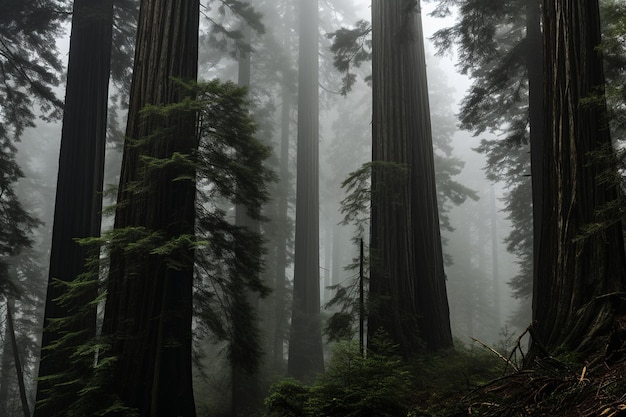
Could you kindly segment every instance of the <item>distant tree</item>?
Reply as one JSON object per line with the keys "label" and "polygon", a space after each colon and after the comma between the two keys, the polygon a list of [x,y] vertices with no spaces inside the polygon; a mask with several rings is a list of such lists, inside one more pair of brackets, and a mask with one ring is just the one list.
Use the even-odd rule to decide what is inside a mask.
{"label": "distant tree", "polygon": [[294,278],[291,328],[289,342],[288,374],[297,379],[304,380],[313,378],[317,372],[323,372],[323,359],[320,308],[319,257],[319,104],[318,78],[319,64],[318,58],[319,12],[318,0],[300,0],[299,4],[300,30],[298,69],[298,104],[296,208]]}
{"label": "distant tree", "polygon": [[[110,67],[113,8],[113,1],[76,0],[74,4],[60,154],[47,293],[44,318],[46,326],[56,320],[74,315],[72,306],[63,305],[58,299],[67,291],[67,287],[55,284],[56,281],[70,282],[86,271],[85,263],[87,256],[86,248],[77,243],[76,238],[100,237],[108,94]],[[63,328],[44,327],[37,399],[38,403],[35,409],[35,417],[60,415],[70,403],[74,401],[78,390],[82,388],[75,374],[85,374],[91,367],[91,363],[76,363],[72,358],[73,349],[94,336],[96,331],[96,306],[92,305],[91,314],[84,314],[83,319]],[[75,298],[72,302],[81,307],[89,304],[97,295],[97,287],[93,286],[91,292],[85,292],[83,299]],[[65,336],[66,342],[64,348],[58,347],[58,341]],[[67,341],[68,333],[73,335],[72,344]],[[53,388],[63,386],[62,392]]]}
{"label": "distant tree", "polygon": [[625,312],[626,268],[623,231],[618,209],[606,210],[618,199],[620,191],[614,182],[605,180],[615,168],[610,159],[594,159],[592,155],[612,149],[604,90],[603,62],[598,49],[601,40],[599,6],[597,1],[543,2],[545,76],[544,93],[546,152],[543,165],[544,175],[542,225],[537,274],[534,281],[533,308],[534,332],[530,358],[562,351],[573,352],[581,358],[600,353],[610,354],[624,343],[622,322]]}
{"label": "distant tree", "polygon": [[[245,415],[262,405],[262,399],[258,369],[245,369],[245,363],[239,363],[236,356],[231,356],[232,376],[232,412],[234,416]],[[252,334],[260,334],[259,324],[261,320],[259,308],[258,296],[253,292],[246,292],[242,290],[243,296],[236,300],[243,305],[239,309],[250,311],[251,315],[248,319],[234,322],[234,325],[243,324],[245,328],[233,330],[233,338],[229,343],[234,344],[240,344],[242,339],[248,338]],[[240,40],[237,54],[238,66],[238,73],[237,84],[249,91],[251,86],[252,63],[251,59],[252,27],[242,16],[240,32],[242,36]],[[254,234],[260,234],[261,225],[258,219],[251,218],[248,214],[248,208],[242,204],[235,206],[235,225],[245,229]],[[246,271],[256,275],[256,280],[261,280],[262,268],[260,262],[255,271]],[[243,280],[245,278],[233,276],[233,281]],[[232,345],[231,351],[236,351],[241,348]],[[262,27],[259,22],[255,22],[257,28]]]}
{"label": "distant tree", "polygon": [[421,350],[423,340],[428,348],[434,350],[452,346],[445,278],[435,184],[433,152],[420,4],[413,1],[401,0],[374,0],[372,4],[372,44],[373,130],[372,161],[398,165],[406,170],[404,177],[395,170],[373,168],[372,173],[372,194],[370,252],[370,270],[368,335],[372,335],[381,327],[386,330],[405,356]]}
{"label": "distant tree", "polygon": [[[288,308],[286,308],[288,280],[286,274],[288,266],[292,259],[290,248],[293,248],[293,223],[289,215],[289,209],[292,186],[289,168],[290,160],[291,125],[291,115],[294,99],[294,88],[289,71],[285,69],[281,86],[280,141],[279,172],[279,183],[277,189],[278,210],[275,222],[278,226],[278,234],[275,248],[275,264],[274,295],[275,305],[273,322],[274,326],[272,346],[272,361],[274,369],[280,370],[284,368],[284,345],[288,331]],[[284,47],[289,48],[289,42]]]}

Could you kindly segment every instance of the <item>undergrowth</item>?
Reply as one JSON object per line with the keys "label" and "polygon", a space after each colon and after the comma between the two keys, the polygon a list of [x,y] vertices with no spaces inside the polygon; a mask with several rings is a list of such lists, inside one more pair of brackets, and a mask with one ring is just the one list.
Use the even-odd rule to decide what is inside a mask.
{"label": "undergrowth", "polygon": [[455,348],[447,351],[421,355],[407,362],[400,359],[389,342],[384,342],[383,348],[375,352],[367,351],[365,357],[361,356],[357,342],[342,342],[335,345],[334,354],[325,373],[309,386],[294,380],[284,380],[273,385],[265,402],[265,417],[370,417],[449,417],[472,416],[495,417],[593,417],[613,417],[626,416],[626,360],[607,362],[601,358],[587,365],[574,362],[570,356],[547,357],[536,361],[531,368],[524,368],[511,352],[521,351],[519,339],[508,353],[503,345],[498,350],[477,340],[467,346],[457,341]]}

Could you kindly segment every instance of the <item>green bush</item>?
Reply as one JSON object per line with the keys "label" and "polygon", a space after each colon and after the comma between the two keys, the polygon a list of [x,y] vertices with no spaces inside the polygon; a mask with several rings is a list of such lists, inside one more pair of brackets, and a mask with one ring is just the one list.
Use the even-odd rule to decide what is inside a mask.
{"label": "green bush", "polygon": [[286,380],[274,385],[266,402],[266,417],[363,417],[370,416],[387,417],[406,416],[410,408],[409,399],[412,385],[410,374],[399,356],[395,354],[390,343],[381,338],[375,351],[368,351],[366,356],[362,358],[357,342],[341,342],[336,345],[326,373],[319,376],[311,388],[292,380]]}
{"label": "green bush", "polygon": [[264,401],[266,411],[263,416],[266,417],[305,417],[305,404],[310,394],[310,388],[299,382],[293,379],[286,379],[274,384],[270,388],[269,396]]}

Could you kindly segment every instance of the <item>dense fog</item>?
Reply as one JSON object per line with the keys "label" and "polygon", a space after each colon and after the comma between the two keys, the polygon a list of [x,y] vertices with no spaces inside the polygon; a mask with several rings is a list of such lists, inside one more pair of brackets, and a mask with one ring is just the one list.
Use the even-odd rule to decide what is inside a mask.
{"label": "dense fog", "polygon": [[[213,294],[223,306],[241,300],[253,310],[263,357],[258,362],[261,376],[252,388],[232,359],[237,330],[232,324],[205,323],[204,310],[194,303],[193,334],[194,395],[198,415],[235,415],[238,383],[258,397],[267,394],[267,386],[288,372],[290,320],[296,320],[297,312],[292,313],[292,290],[296,290],[297,206],[298,151],[298,93],[298,59],[300,22],[296,5],[288,1],[252,3],[259,16],[250,12],[242,18],[230,3],[210,2],[200,5],[198,79],[227,81],[248,87],[249,114],[258,126],[254,136],[271,150],[264,164],[276,175],[267,187],[269,198],[249,227],[263,236],[262,269],[249,273],[267,285],[267,293],[253,287],[232,295],[227,283]],[[531,322],[532,258],[527,256],[532,246],[532,203],[530,195],[530,147],[527,141],[510,150],[507,158],[501,157],[497,142],[507,139],[516,120],[500,120],[482,128],[458,117],[466,109],[473,79],[480,77],[480,70],[468,69],[456,45],[440,51],[433,37],[441,30],[460,22],[457,8],[447,17],[434,17],[438,2],[421,4],[439,216],[450,324],[456,348],[509,350]],[[358,299],[359,265],[364,262],[367,283],[370,235],[369,200],[361,201],[361,212],[348,212],[350,188],[343,182],[372,161],[372,70],[370,58],[357,65],[351,61],[347,74],[353,77],[353,85],[345,91],[344,76],[335,66],[337,58],[331,48],[339,28],[355,28],[359,21],[371,21],[371,4],[363,0],[320,1],[318,40],[319,79],[318,160],[310,163],[319,171],[319,203],[317,220],[319,248],[308,239],[307,250],[318,251],[321,330],[324,359],[329,364],[337,341],[331,328],[339,313],[351,313],[347,339],[359,339],[358,317],[353,317]],[[37,119],[34,126],[24,129],[14,157],[24,173],[13,188],[26,211],[41,223],[31,230],[32,247],[11,258],[12,277],[24,295],[16,298],[2,293],[0,336],[2,358],[0,387],[11,386],[0,409],[0,416],[19,416],[19,391],[7,382],[16,379],[9,375],[7,305],[4,300],[10,300],[15,310],[28,402],[33,410],[49,264],[62,123],[60,118],[49,120]],[[113,230],[122,163],[130,81],[109,80],[109,106],[104,178],[102,232]],[[225,197],[197,204],[239,226],[241,202],[225,193]],[[65,21],[55,42],[65,69],[70,51],[70,22]],[[217,288],[213,276],[196,266],[194,290],[208,281]],[[225,271],[236,261],[215,259],[214,270]],[[57,97],[65,97],[65,73],[60,84],[52,88]],[[103,326],[105,301],[98,300],[98,326]],[[242,62],[249,58],[249,80],[242,81]],[[215,185],[198,181],[199,187],[210,196]],[[104,283],[109,272],[104,265],[99,280]],[[365,242],[365,259],[360,259],[360,241]],[[202,240],[193,250],[211,246]],[[370,45],[368,31],[362,45]],[[283,313],[282,324],[275,316]],[[286,282],[278,283],[283,272]],[[102,354],[96,348],[92,357]],[[525,83],[521,94],[528,94]]]}

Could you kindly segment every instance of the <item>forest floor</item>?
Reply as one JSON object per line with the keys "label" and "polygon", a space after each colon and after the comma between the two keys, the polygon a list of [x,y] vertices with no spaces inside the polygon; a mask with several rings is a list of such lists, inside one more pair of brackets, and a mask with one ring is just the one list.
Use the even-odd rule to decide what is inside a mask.
{"label": "forest floor", "polygon": [[[511,416],[554,417],[613,417],[626,416],[626,358],[608,363],[600,358],[587,365],[576,364],[564,358],[550,358],[537,361],[531,369],[519,369],[508,359],[493,350],[494,356],[490,359],[481,354],[463,355],[453,354],[456,359],[442,357],[440,363],[432,368],[441,370],[441,363],[447,363],[439,375],[430,374],[429,370],[417,371],[418,379],[422,379],[423,388],[413,401],[416,406],[413,416],[448,417],[466,416],[505,417]],[[498,365],[494,358],[503,364]]]}

